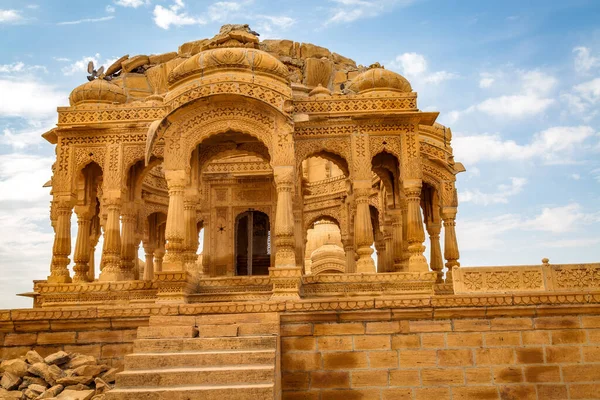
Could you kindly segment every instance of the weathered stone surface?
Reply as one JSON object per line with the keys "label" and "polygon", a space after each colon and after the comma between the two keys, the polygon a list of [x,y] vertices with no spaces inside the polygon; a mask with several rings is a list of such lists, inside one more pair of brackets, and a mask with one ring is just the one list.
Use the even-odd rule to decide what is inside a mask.
{"label": "weathered stone surface", "polygon": [[40,395],[39,399],[47,399],[55,397],[62,392],[64,388],[63,385],[58,384],[60,385],[55,385],[50,388],[46,390]]}
{"label": "weathered stone surface", "polygon": [[37,399],[40,395],[46,391],[46,387],[41,385],[37,385],[33,384],[35,385],[30,385],[23,393],[26,398],[31,399]]}
{"label": "weathered stone surface", "polygon": [[57,400],[89,400],[93,397],[95,393],[94,390],[84,391],[79,391],[65,390],[57,396]]}
{"label": "weathered stone surface", "polygon": [[300,46],[300,56],[303,58],[323,58],[321,57],[331,58],[331,53],[328,49],[308,43],[302,43]]}
{"label": "weathered stone surface", "polygon": [[333,64],[330,60],[326,59],[308,58],[305,65],[305,84],[310,87],[318,86],[320,83],[323,87],[328,88],[331,77]]}
{"label": "weathered stone surface", "polygon": [[261,50],[280,56],[288,56],[290,57],[294,55],[294,42],[290,40],[270,40],[266,39],[268,40],[263,40],[260,44]]}
{"label": "weathered stone surface", "polygon": [[111,368],[103,374],[102,373],[101,377],[105,382],[110,383],[114,383],[116,378],[116,375],[119,370],[116,368]]}
{"label": "weathered stone surface", "polygon": [[157,64],[164,63],[173,59],[177,57],[177,52],[168,52],[170,53],[166,53],[155,55],[151,55],[147,58],[149,58],[149,63],[152,64]]}
{"label": "weathered stone surface", "polygon": [[113,74],[121,70],[122,68],[122,63],[128,59],[130,55],[125,55],[121,57],[108,67],[105,73],[108,76]]}
{"label": "weathered stone surface", "polygon": [[138,55],[123,61],[121,64],[122,68],[124,72],[129,72],[134,70],[135,69],[145,65],[149,64],[149,60],[148,56],[144,55]]}
{"label": "weathered stone surface", "polygon": [[85,365],[76,368],[72,370],[72,375],[77,376],[97,376],[103,372],[107,370],[108,367],[104,365]]}
{"label": "weathered stone surface", "polygon": [[41,378],[45,380],[48,384],[53,385],[56,383],[55,377],[57,374],[56,370],[54,370],[51,373],[50,366],[44,363],[37,363],[29,367],[28,372],[33,375]]}
{"label": "weathered stone surface", "polygon": [[30,364],[34,364],[38,362],[44,362],[44,358],[36,351],[35,350],[31,350],[26,353],[25,358],[26,362]]}
{"label": "weathered stone surface", "polygon": [[49,365],[61,365],[67,363],[70,359],[70,358],[69,354],[63,351],[59,351],[48,356],[44,359],[45,363]]}
{"label": "weathered stone surface", "polygon": [[72,385],[66,386],[64,390],[76,391],[80,391],[91,390],[91,388],[89,385],[77,384],[76,385]]}
{"label": "weathered stone surface", "polygon": [[95,384],[96,390],[96,394],[103,394],[112,389],[112,386],[107,383],[100,378],[95,378],[94,382]]}
{"label": "weathered stone surface", "polygon": [[95,357],[91,356],[83,355],[78,355],[74,357],[67,363],[64,366],[65,369],[75,369],[81,366],[88,365],[96,365],[97,361]]}
{"label": "weathered stone surface", "polygon": [[191,56],[196,54],[200,52],[204,46],[208,43],[209,39],[204,39],[185,43],[180,46],[177,53],[180,56]]}
{"label": "weathered stone surface", "polygon": [[7,371],[3,373],[2,378],[0,381],[0,386],[5,389],[10,391],[18,388],[22,381],[22,378],[10,372]]}
{"label": "weathered stone surface", "polygon": [[79,384],[88,385],[93,381],[94,377],[90,376],[68,376],[58,379],[56,382],[66,387],[67,386],[75,385]]}
{"label": "weathered stone surface", "polygon": [[0,389],[0,399],[3,400],[21,400],[23,397],[23,393],[20,391],[9,391],[5,389],[1,388]]}
{"label": "weathered stone surface", "polygon": [[0,365],[0,373],[5,372],[9,372],[14,375],[19,377],[23,377],[27,372],[28,366],[26,362],[20,359],[14,359],[10,360],[3,361]]}
{"label": "weathered stone surface", "polygon": [[22,388],[25,388],[33,384],[36,384],[48,387],[49,385],[44,379],[36,376],[23,376],[23,381],[21,385],[25,387]]}

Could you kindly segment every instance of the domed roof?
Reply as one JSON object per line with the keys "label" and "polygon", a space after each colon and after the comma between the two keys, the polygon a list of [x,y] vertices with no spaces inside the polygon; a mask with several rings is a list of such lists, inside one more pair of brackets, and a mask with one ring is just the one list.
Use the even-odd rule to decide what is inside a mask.
{"label": "domed roof", "polygon": [[412,90],[411,86],[408,80],[399,74],[382,68],[372,68],[356,76],[349,84],[348,89],[361,93],[376,90],[380,90],[404,92],[411,92]]}
{"label": "domed roof", "polygon": [[275,57],[268,53],[254,48],[226,47],[211,49],[198,53],[176,67],[169,76],[169,84],[173,84],[180,80],[192,75],[198,74],[207,75],[217,70],[232,69],[240,69],[267,74],[286,82],[289,74],[287,67]]}
{"label": "domed roof", "polygon": [[331,260],[340,260],[343,265],[346,259],[344,250],[340,246],[330,243],[326,243],[318,248],[312,252],[311,257],[312,262],[314,267],[316,263],[317,265],[321,261],[333,262]]}
{"label": "domed roof", "polygon": [[124,90],[119,86],[104,79],[94,79],[75,88],[70,94],[69,99],[71,106],[83,103],[117,103],[121,104],[126,102],[127,98]]}

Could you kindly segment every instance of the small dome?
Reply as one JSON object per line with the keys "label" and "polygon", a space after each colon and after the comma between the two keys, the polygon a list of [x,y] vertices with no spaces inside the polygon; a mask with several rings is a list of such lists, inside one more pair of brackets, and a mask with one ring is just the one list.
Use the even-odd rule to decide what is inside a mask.
{"label": "small dome", "polygon": [[376,90],[384,91],[412,92],[411,86],[408,80],[399,74],[382,68],[372,68],[356,76],[349,84],[348,89],[360,93]]}
{"label": "small dome", "polygon": [[127,97],[123,89],[119,86],[104,79],[95,79],[95,80],[88,82],[77,87],[72,91],[69,98],[71,106],[77,105],[83,103],[117,103],[121,104],[126,102]]}
{"label": "small dome", "polygon": [[206,75],[218,70],[235,69],[244,69],[252,72],[256,72],[268,74],[286,82],[289,72],[286,66],[273,56],[263,51],[251,48],[230,48],[217,48],[201,52],[190,58],[176,67],[169,76],[169,84],[173,84],[180,80],[192,75],[199,74]]}
{"label": "small dome", "polygon": [[311,257],[311,269],[314,274],[326,271],[332,272],[337,271],[341,272],[345,271],[346,258],[344,250],[340,246],[330,243],[326,243],[312,252]]}

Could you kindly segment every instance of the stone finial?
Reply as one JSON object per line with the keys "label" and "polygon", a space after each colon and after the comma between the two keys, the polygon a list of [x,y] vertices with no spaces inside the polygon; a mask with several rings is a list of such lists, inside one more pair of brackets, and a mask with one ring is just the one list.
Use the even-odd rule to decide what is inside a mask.
{"label": "stone finial", "polygon": [[549,260],[548,258],[544,258],[542,259],[542,263],[544,266],[548,266],[549,264]]}

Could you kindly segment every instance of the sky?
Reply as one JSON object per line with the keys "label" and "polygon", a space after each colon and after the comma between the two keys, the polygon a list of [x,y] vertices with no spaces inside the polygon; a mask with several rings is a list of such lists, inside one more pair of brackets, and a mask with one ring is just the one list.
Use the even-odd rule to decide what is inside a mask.
{"label": "sky", "polygon": [[57,122],[56,106],[68,105],[69,91],[86,81],[85,67],[90,59],[97,65],[107,65],[124,54],[158,54],[177,50],[181,43],[214,36],[223,23],[247,23],[265,39],[283,38],[320,45],[368,66],[376,61],[408,78],[418,95],[420,110],[441,112],[438,121],[452,128],[455,160],[463,163],[468,171],[458,175],[459,209],[456,226],[462,266],[539,264],[544,256],[554,263],[600,262],[600,2],[592,0],[549,1],[409,0],[243,0],[221,1],[161,0],[30,0],[0,0],[0,308],[30,307],[31,301],[14,294],[31,291],[33,279],[45,279],[49,272],[53,236],[49,220],[49,188],[42,187],[50,178],[55,149],[40,136]]}

